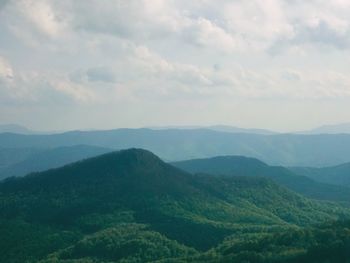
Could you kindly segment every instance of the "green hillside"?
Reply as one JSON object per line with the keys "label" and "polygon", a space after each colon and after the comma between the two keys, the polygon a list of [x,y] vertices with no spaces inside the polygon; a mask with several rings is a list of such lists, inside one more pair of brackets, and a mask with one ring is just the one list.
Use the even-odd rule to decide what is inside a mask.
{"label": "green hillside", "polygon": [[320,223],[350,216],[350,211],[335,204],[309,200],[284,188],[265,178],[245,177],[221,177],[201,175],[191,175],[163,162],[157,157],[148,151],[133,149],[103,155],[45,172],[32,174],[22,178],[11,178],[0,183],[0,262],[97,262],[154,262],[159,259],[168,262],[198,260],[204,252],[219,246],[226,238],[244,235],[264,235],[264,233],[274,233],[289,229],[299,229]]}
{"label": "green hillside", "polygon": [[256,159],[239,156],[219,156],[211,158],[198,159],[176,162],[171,164],[190,173],[203,173],[230,176],[243,176],[247,177],[256,176],[269,178],[291,190],[313,199],[326,200],[342,202],[349,204],[350,202],[350,187],[338,186],[318,182],[307,177],[296,174],[286,168],[278,166],[270,166]]}
{"label": "green hillside", "polygon": [[259,234],[235,236],[228,238],[220,245],[216,248],[198,257],[194,262],[237,262],[268,263],[272,262],[285,263],[350,263],[350,221],[344,222],[338,222],[302,229],[297,228],[279,232]]}

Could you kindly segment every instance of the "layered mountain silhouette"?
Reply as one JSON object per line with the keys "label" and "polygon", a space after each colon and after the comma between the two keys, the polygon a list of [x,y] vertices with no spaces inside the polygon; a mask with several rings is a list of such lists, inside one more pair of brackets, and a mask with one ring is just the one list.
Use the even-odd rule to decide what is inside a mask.
{"label": "layered mountain silhouette", "polygon": [[0,133],[11,133],[26,134],[30,134],[34,133],[33,131],[23,126],[15,124],[0,124]]}
{"label": "layered mountain silhouette", "polygon": [[291,190],[299,193],[310,198],[323,200],[342,201],[350,204],[350,188],[342,186],[337,186],[319,182],[293,172],[286,168],[278,166],[270,166],[256,159],[239,156],[219,156],[219,157],[190,160],[172,163],[175,166],[191,173],[204,173],[217,175],[234,176],[256,176],[269,178],[273,180],[277,183]]}
{"label": "layered mountain silhouette", "polygon": [[346,186],[350,187],[350,163],[346,163],[340,165],[320,168],[306,167],[296,167],[288,168],[291,170],[295,173],[306,176],[316,181],[337,185]]}
{"label": "layered mountain silhouette", "polygon": [[333,204],[309,200],[265,178],[251,177],[225,177],[201,174],[193,175],[164,162],[149,151],[138,149],[130,149],[102,155],[44,172],[36,173],[20,178],[10,178],[0,183],[0,262],[76,262],[153,262],[160,259],[165,259],[180,262],[199,261],[203,252],[220,244],[226,236],[258,233],[277,232],[283,229],[303,227],[313,224],[349,216],[349,212],[346,208]]}
{"label": "layered mountain silhouette", "polygon": [[[34,172],[38,172],[58,167],[74,162],[87,158],[103,154],[112,151],[111,149],[93,146],[81,145],[77,145],[75,146],[63,147],[59,147],[51,149],[28,149],[24,152],[23,157],[18,160],[18,161],[2,167],[0,170],[0,180],[12,176],[23,176],[30,173]],[[13,157],[20,158],[15,155],[19,151],[13,150]]]}
{"label": "layered mountain silhouette", "polygon": [[174,129],[162,130],[140,129],[120,129],[107,131],[76,131],[58,134],[44,135],[26,135],[6,133],[0,134],[0,148],[37,148],[46,149],[66,146],[85,145],[116,149],[134,148],[141,148],[148,149],[167,161],[174,161],[188,159],[212,157],[222,155],[240,155],[257,158],[271,165],[294,166],[307,166],[318,167],[336,165],[350,161],[350,134],[330,135],[307,135],[285,134],[268,135],[241,133],[222,132],[205,129],[194,129],[184,130]]}

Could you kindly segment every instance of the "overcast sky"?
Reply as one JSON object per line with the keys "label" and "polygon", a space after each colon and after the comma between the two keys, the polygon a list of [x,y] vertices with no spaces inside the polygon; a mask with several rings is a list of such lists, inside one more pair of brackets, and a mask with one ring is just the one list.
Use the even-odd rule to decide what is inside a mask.
{"label": "overcast sky", "polygon": [[19,123],[34,129],[48,130],[131,127],[166,125],[200,125],[221,124],[272,129],[281,131],[300,130],[324,124],[350,121],[350,0],[249,0],[163,0],[6,0],[0,0],[0,123]]}

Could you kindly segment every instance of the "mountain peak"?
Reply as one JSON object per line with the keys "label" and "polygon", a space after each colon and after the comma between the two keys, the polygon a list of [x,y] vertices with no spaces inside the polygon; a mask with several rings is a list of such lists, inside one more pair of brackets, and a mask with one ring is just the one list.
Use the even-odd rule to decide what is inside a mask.
{"label": "mountain peak", "polygon": [[111,192],[126,194],[132,194],[124,189],[132,189],[132,193],[141,192],[157,193],[174,192],[181,193],[187,189],[182,184],[190,180],[190,176],[186,173],[164,162],[158,157],[149,151],[141,149],[132,148],[130,149],[108,153],[73,163],[56,169],[52,169],[44,172],[34,173],[24,177],[5,181],[0,186],[0,190],[26,189],[29,191],[35,191],[39,189],[46,192],[53,191],[60,189],[75,189],[83,185],[93,193],[97,185],[103,186]]}

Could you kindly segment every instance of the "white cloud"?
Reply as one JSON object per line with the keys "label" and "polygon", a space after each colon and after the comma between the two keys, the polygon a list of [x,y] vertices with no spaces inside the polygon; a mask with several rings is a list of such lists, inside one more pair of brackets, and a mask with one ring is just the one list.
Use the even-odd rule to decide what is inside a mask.
{"label": "white cloud", "polygon": [[42,33],[50,37],[58,37],[63,33],[65,25],[65,21],[63,19],[63,11],[61,14],[60,10],[53,10],[53,8],[48,1],[44,0],[20,0],[16,2],[17,9],[22,13],[24,18],[35,26],[36,29]]}
{"label": "white cloud", "polygon": [[207,102],[212,100],[215,109],[224,101],[228,105],[230,100],[330,100],[350,97],[350,80],[348,76],[350,45],[350,5],[348,1],[340,0],[329,1],[321,0],[302,1],[272,0],[235,1],[221,0],[216,1],[202,0],[198,1],[172,0],[80,0],[74,1],[36,0],[11,0],[0,7],[0,71],[0,90],[2,102],[7,100],[41,104],[49,102],[56,108],[67,102],[72,105],[103,105],[108,102],[115,107],[124,103],[137,101],[141,108],[151,102],[157,105],[163,105],[165,101],[175,101],[180,104],[192,100]]}
{"label": "white cloud", "polygon": [[4,58],[0,56],[0,79],[4,79],[9,80],[13,79],[14,75],[13,70],[11,66],[8,61]]}

